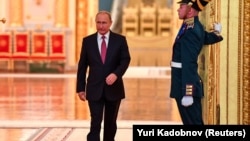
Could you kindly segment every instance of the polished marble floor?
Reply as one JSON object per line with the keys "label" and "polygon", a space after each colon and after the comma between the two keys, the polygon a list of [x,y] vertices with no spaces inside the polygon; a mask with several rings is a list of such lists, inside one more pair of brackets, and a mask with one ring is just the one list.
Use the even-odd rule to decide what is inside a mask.
{"label": "polished marble floor", "polygon": [[[34,140],[39,141],[43,140],[56,141],[57,139],[53,139],[50,137],[58,137],[62,136],[60,140],[69,141],[70,138],[84,141],[89,125],[89,113],[87,103],[79,100],[75,92],[75,73],[59,74],[16,74],[10,73],[8,74],[0,73],[0,134],[1,136],[0,141],[30,141]],[[121,132],[118,131],[118,139],[120,135],[132,134],[131,131],[132,125],[136,123],[154,123],[156,122],[160,124],[178,124],[181,122],[179,116],[174,100],[169,98],[169,86],[170,81],[169,76],[168,69],[153,69],[143,68],[143,71],[136,69],[128,71],[124,77],[126,90],[126,97],[122,102],[118,118],[118,126]]]}

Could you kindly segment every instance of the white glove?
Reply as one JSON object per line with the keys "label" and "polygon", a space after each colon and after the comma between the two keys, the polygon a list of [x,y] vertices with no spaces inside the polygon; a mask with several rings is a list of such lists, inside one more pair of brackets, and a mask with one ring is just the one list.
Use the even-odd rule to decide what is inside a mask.
{"label": "white glove", "polygon": [[186,107],[191,106],[193,103],[193,97],[191,96],[183,96],[183,97],[181,101],[182,105]]}
{"label": "white glove", "polygon": [[222,26],[221,23],[215,23],[213,24],[214,26],[214,30],[220,34],[222,30]]}

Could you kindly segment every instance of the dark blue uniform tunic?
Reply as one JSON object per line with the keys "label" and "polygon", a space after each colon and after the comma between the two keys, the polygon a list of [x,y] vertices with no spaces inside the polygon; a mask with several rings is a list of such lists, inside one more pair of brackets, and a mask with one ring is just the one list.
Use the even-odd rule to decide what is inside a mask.
{"label": "dark blue uniform tunic", "polygon": [[[198,67],[197,60],[203,45],[213,44],[223,40],[222,36],[220,36],[213,32],[209,32],[205,31],[197,16],[195,17],[184,20],[183,24],[176,38],[175,42],[173,46],[173,50],[171,66],[171,85],[170,98],[176,98],[178,108],[184,124],[203,124],[202,118],[201,107],[200,103],[201,99],[204,95],[203,90],[203,86],[202,81],[198,73]],[[186,95],[193,96],[194,100],[194,104],[188,107],[181,106],[181,98]],[[185,110],[191,110],[188,112]],[[198,105],[195,103],[198,102]]]}

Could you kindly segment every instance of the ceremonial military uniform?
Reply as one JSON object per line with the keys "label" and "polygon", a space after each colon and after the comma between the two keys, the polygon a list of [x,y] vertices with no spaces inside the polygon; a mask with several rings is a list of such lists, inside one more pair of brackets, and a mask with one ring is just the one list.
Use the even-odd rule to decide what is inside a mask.
{"label": "ceremonial military uniform", "polygon": [[[171,86],[170,97],[176,99],[177,105],[184,125],[185,124],[196,124],[201,125],[203,124],[202,115],[201,99],[204,95],[203,90],[203,84],[201,79],[198,73],[198,66],[197,62],[199,54],[203,46],[204,45],[216,43],[224,39],[220,36],[219,36],[214,32],[209,32],[205,31],[202,25],[199,20],[198,16],[195,17],[184,19],[183,23],[177,36],[173,46],[173,51],[171,65]],[[183,106],[181,102],[183,96],[193,96],[193,104],[187,107]],[[194,5],[193,9],[196,6],[192,0],[183,0],[180,2],[188,2],[192,1]]]}

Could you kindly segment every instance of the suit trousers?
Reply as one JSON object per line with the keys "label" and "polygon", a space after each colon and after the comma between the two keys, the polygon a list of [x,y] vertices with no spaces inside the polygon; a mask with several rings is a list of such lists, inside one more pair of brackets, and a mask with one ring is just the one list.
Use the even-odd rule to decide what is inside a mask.
{"label": "suit trousers", "polygon": [[113,101],[108,101],[104,98],[103,98],[98,101],[88,101],[89,109],[90,109],[91,121],[90,131],[87,136],[87,141],[100,141],[100,137],[101,125],[103,117],[104,114],[104,124],[103,137],[103,141],[115,141],[115,137],[117,129],[117,118],[121,100]]}

